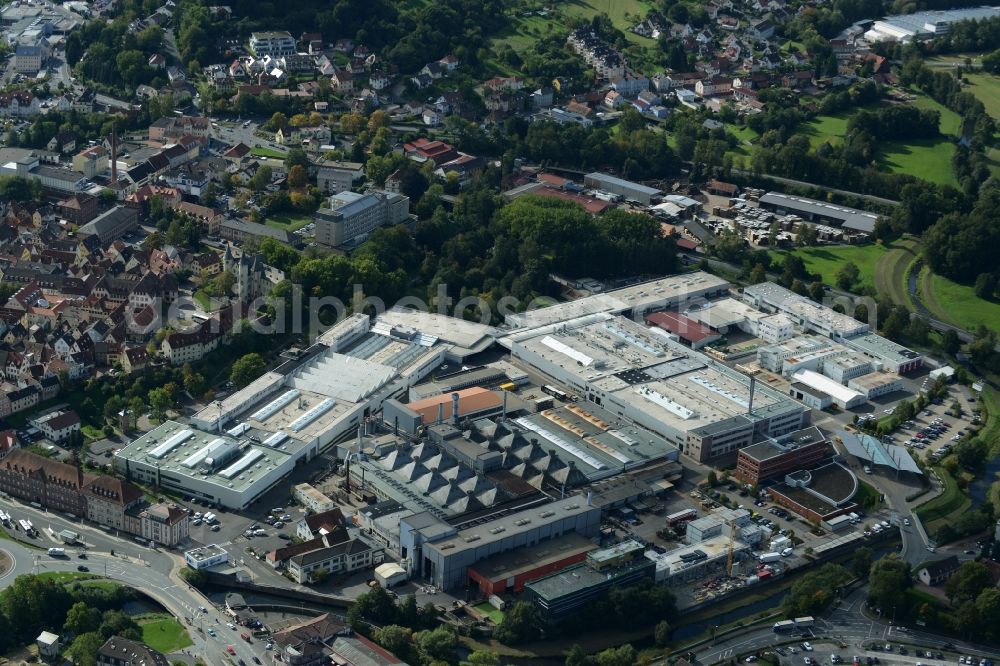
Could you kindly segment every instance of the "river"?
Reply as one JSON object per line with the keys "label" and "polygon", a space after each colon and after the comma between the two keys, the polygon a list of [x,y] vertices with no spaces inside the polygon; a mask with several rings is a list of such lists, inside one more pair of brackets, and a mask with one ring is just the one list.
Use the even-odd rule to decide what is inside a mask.
{"label": "river", "polygon": [[[738,620],[749,619],[765,611],[776,611],[779,607],[788,593],[787,589],[779,593],[753,603],[741,606],[733,610],[703,621],[680,625],[671,634],[671,641],[685,640],[692,638],[706,631],[710,630],[712,626],[729,624]],[[890,547],[873,548],[873,556],[876,560],[888,554],[898,552],[898,548],[895,544]],[[840,563],[850,570],[851,561],[847,560]]]}
{"label": "river", "polygon": [[969,487],[969,496],[974,506],[977,506],[987,500],[990,487],[993,483],[997,481],[1000,474],[1000,455],[996,455],[992,460],[988,462],[982,474],[977,475],[976,479]]}

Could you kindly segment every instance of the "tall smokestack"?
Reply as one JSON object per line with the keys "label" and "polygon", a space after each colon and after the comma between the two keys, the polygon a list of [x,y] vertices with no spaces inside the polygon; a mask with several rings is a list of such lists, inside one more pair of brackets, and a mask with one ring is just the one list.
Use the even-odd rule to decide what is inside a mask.
{"label": "tall smokestack", "polygon": [[507,405],[508,391],[502,389],[502,418],[506,420],[507,410]]}
{"label": "tall smokestack", "polygon": [[460,397],[458,393],[456,392],[451,394],[452,401],[453,405],[453,424],[457,427],[459,423],[459,401]]}
{"label": "tall smokestack", "polygon": [[117,142],[116,125],[113,121],[112,129],[111,146],[111,183],[113,187],[117,185],[118,180],[117,171]]}
{"label": "tall smokestack", "polygon": [[437,423],[440,424],[443,422],[443,402],[441,402],[438,406],[438,412]]}
{"label": "tall smokestack", "polygon": [[359,423],[358,429],[357,442],[357,447],[359,455],[363,452],[364,432],[364,422]]}
{"label": "tall smokestack", "polygon": [[750,387],[748,407],[748,413],[752,415],[754,397],[755,387],[756,382],[755,378],[752,374],[750,377]]}

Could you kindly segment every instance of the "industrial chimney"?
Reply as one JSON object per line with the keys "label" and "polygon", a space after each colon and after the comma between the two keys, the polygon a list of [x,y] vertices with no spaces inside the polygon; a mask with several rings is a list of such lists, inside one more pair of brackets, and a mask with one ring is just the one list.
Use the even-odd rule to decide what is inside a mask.
{"label": "industrial chimney", "polygon": [[750,378],[750,385],[748,407],[748,414],[752,416],[753,405],[755,388],[756,381],[755,376],[751,375]]}
{"label": "industrial chimney", "polygon": [[443,408],[444,402],[440,402],[438,405],[438,412],[437,423],[439,424],[443,423]]}
{"label": "industrial chimney", "polygon": [[457,427],[459,423],[459,400],[460,398],[459,393],[456,392],[451,394],[452,401],[453,405],[453,424]]}

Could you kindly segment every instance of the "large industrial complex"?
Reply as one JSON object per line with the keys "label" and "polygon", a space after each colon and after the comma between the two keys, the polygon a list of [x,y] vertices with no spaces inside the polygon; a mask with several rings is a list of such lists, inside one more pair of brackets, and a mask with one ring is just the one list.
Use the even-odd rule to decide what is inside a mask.
{"label": "large industrial complex", "polygon": [[[596,293],[549,307],[511,314],[499,328],[398,307],[376,316],[352,315],[318,337],[309,348],[286,350],[277,366],[237,392],[203,407],[189,419],[165,422],[116,452],[115,465],[126,478],[218,507],[244,511],[317,457],[337,461],[334,473],[296,484],[293,498],[308,514],[295,528],[300,543],[278,545],[267,553],[267,562],[301,584],[392,563],[392,581],[412,579],[467,598],[523,597],[536,604],[543,617],[559,622],[609,589],[645,580],[684,587],[713,574],[758,580],[782,572],[781,562],[747,570],[751,551],[768,547],[790,554],[793,550],[748,511],[703,503],[654,521],[674,532],[682,543],[658,549],[634,537],[618,538],[612,525],[636,525],[635,511],[666,513],[689,464],[735,468],[734,480],[765,491],[776,506],[823,524],[853,513],[858,480],[845,464],[845,455],[912,468],[896,450],[855,443],[841,451],[812,419],[817,410],[852,410],[902,387],[902,376],[921,368],[921,356],[870,332],[867,325],[768,282],[735,293],[724,280],[698,271]],[[191,553],[192,566],[207,566]]]}
{"label": "large industrial complex", "polygon": [[916,12],[911,14],[890,16],[876,21],[864,35],[865,39],[870,42],[892,41],[907,42],[929,39],[948,34],[951,24],[961,21],[976,21],[1000,16],[1000,7],[981,6],[957,9]]}

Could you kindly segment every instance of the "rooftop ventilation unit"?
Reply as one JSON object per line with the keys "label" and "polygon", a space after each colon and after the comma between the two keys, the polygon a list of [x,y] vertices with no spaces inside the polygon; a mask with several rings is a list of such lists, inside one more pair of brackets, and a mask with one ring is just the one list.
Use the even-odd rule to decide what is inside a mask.
{"label": "rooftop ventilation unit", "polygon": [[299,432],[326,412],[330,410],[335,404],[334,400],[328,398],[323,400],[307,412],[298,418],[289,425],[289,429],[293,432]]}
{"label": "rooftop ventilation unit", "polygon": [[282,431],[278,431],[263,440],[262,445],[272,448],[279,446],[289,438],[288,434]]}
{"label": "rooftop ventilation unit", "polygon": [[188,468],[194,468],[206,460],[222,458],[223,451],[231,444],[222,438],[216,438],[183,461],[182,465]]}
{"label": "rooftop ventilation unit", "polygon": [[232,437],[239,437],[246,433],[250,429],[250,425],[246,423],[241,423],[225,432]]}
{"label": "rooftop ventilation unit", "polygon": [[259,421],[265,421],[297,398],[298,398],[301,392],[297,389],[291,389],[252,414],[249,418]]}
{"label": "rooftop ventilation unit", "polygon": [[264,456],[264,452],[257,449],[252,449],[233,464],[219,472],[220,476],[227,479],[231,479],[236,476],[255,463],[259,459]]}
{"label": "rooftop ventilation unit", "polygon": [[161,459],[174,449],[179,446],[188,439],[194,436],[194,431],[186,429],[177,433],[149,452],[150,456],[157,459]]}

